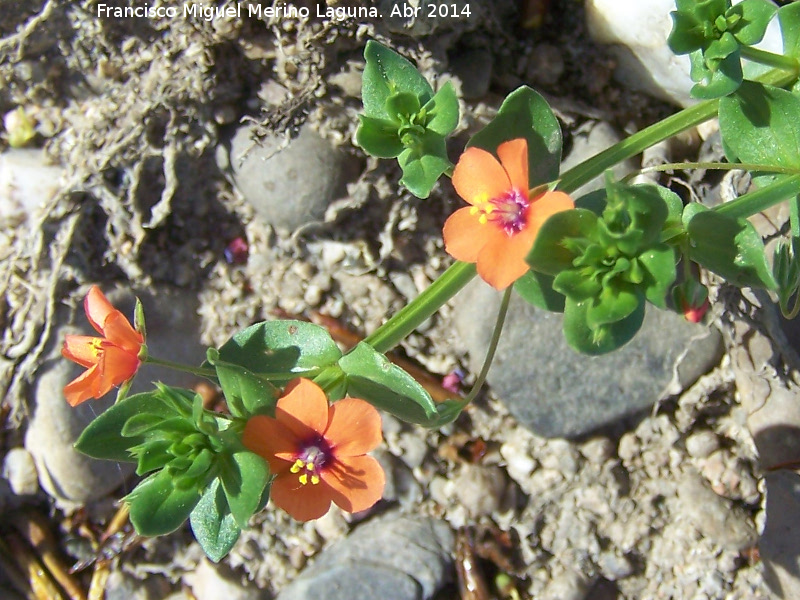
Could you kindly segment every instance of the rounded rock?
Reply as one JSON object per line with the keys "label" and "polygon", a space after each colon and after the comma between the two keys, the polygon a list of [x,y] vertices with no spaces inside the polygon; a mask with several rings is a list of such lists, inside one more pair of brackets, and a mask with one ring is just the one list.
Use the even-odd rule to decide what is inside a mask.
{"label": "rounded rock", "polygon": [[253,130],[251,125],[240,127],[231,142],[231,164],[236,185],[244,197],[261,217],[277,229],[292,231],[305,224],[323,219],[326,209],[331,202],[344,194],[344,181],[345,156],[306,124],[284,148],[282,138],[271,137],[258,144],[252,137]]}

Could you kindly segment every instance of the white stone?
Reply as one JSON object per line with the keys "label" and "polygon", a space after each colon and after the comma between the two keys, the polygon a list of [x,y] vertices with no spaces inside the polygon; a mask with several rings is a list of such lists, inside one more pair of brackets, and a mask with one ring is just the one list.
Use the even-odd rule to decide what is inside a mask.
{"label": "white stone", "polygon": [[49,164],[42,150],[34,149],[11,149],[0,155],[0,226],[15,226],[27,220],[35,210],[53,199],[60,189],[60,182],[63,172],[61,167]]}
{"label": "white stone", "polygon": [[31,454],[23,448],[17,447],[9,450],[3,462],[2,473],[3,478],[7,479],[13,492],[18,495],[31,495],[36,493],[39,489],[37,472],[35,463]]}

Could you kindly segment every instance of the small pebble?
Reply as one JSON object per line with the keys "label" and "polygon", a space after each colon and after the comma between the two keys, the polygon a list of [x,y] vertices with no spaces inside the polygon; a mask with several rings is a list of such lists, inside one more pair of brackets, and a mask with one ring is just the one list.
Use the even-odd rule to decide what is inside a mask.
{"label": "small pebble", "polygon": [[32,495],[38,492],[39,488],[38,476],[36,466],[32,455],[25,449],[21,447],[17,447],[8,451],[3,463],[2,476],[7,479],[12,490],[17,495]]}
{"label": "small pebble", "polygon": [[700,431],[690,435],[686,440],[686,449],[690,456],[697,458],[706,458],[713,452],[719,448],[719,442],[716,434],[710,431]]}

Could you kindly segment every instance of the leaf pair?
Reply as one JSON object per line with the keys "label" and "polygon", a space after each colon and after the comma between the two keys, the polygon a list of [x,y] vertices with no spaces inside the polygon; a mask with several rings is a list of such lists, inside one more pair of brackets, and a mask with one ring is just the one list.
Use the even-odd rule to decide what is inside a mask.
{"label": "leaf pair", "polygon": [[402,184],[418,197],[427,198],[439,177],[452,167],[447,155],[446,138],[457,126],[459,118],[458,100],[453,86],[448,82],[435,95],[432,87],[410,62],[391,50],[373,41],[368,41],[365,51],[366,64],[362,81],[362,96],[365,114],[360,116],[361,122],[356,135],[356,141],[367,153],[380,158],[397,158],[403,172]]}

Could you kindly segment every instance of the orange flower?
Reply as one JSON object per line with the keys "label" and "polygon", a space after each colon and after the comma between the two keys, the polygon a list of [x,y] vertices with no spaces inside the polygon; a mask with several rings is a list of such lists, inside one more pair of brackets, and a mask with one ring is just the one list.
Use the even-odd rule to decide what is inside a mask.
{"label": "orange flower", "polygon": [[454,170],[452,182],[458,194],[472,206],[458,210],[447,219],[443,233],[446,251],[457,260],[477,264],[477,273],[488,283],[497,289],[505,289],[525,273],[529,267],[525,261],[540,227],[552,214],[574,208],[573,200],[564,192],[546,192],[532,199],[529,194],[527,143],[526,139],[516,139],[501,144],[497,149],[498,160],[487,151],[474,147],[468,148],[461,156]]}
{"label": "orange flower", "polygon": [[272,484],[270,495],[274,503],[300,522],[322,517],[329,509],[332,501],[347,512],[359,512],[372,506],[381,498],[385,483],[385,476],[380,464],[366,453],[375,448],[382,440],[380,414],[369,404],[361,399],[346,398],[329,406],[323,390],[310,380],[300,378],[291,382],[277,403],[275,417],[255,416],[248,420],[243,433],[243,442],[246,447],[266,459],[275,478]]}
{"label": "orange flower", "polygon": [[88,319],[96,331],[102,334],[102,338],[78,335],[67,335],[62,350],[63,356],[89,369],[64,387],[64,394],[69,404],[75,406],[91,398],[99,398],[115,387],[134,376],[141,363],[139,356],[144,340],[143,335],[136,331],[120,311],[114,308],[97,286],[93,286],[85,298],[84,307]]}

